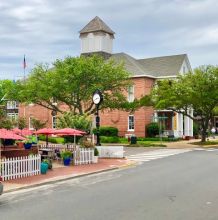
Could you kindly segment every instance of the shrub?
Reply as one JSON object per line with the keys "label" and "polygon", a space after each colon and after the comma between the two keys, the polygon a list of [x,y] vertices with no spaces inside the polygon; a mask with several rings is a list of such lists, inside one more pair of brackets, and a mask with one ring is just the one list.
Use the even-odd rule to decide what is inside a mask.
{"label": "shrub", "polygon": [[99,156],[99,152],[97,148],[94,148],[94,156]]}
{"label": "shrub", "polygon": [[115,136],[112,137],[102,136],[101,135],[100,139],[102,143],[119,143],[119,137]]}
{"label": "shrub", "polygon": [[[63,144],[65,143],[65,139],[61,137],[48,137],[48,142],[52,143]],[[44,135],[39,135],[39,140],[44,141],[46,141],[46,136]]]}
{"label": "shrub", "polygon": [[91,142],[87,140],[84,140],[80,142],[81,147],[88,148],[93,148],[94,146],[95,145]]}
{"label": "shrub", "polygon": [[72,156],[72,152],[70,151],[65,151],[61,152],[61,158],[64,159],[71,158]]}
{"label": "shrub", "polygon": [[199,135],[199,125],[197,123],[193,123],[193,135],[195,136]]}
{"label": "shrub", "polygon": [[[118,136],[118,129],[115,127],[100,127],[99,132],[100,132],[100,136],[107,136],[109,137],[114,136]],[[94,127],[93,132],[96,136],[96,133],[97,129],[95,128]]]}
{"label": "shrub", "polygon": [[147,136],[150,137],[154,137],[159,134],[159,127],[158,123],[154,122],[151,123],[146,126]]}

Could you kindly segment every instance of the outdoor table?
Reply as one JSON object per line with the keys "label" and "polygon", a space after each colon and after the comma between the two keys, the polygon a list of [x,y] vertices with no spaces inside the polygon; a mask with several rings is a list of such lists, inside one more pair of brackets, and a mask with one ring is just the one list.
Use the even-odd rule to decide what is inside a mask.
{"label": "outdoor table", "polygon": [[51,149],[39,149],[39,153],[41,154],[41,159],[53,159],[54,157],[54,151]]}

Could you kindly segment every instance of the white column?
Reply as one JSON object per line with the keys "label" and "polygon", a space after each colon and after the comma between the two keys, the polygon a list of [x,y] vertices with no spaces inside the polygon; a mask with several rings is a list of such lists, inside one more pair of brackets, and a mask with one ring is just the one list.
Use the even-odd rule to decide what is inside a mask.
{"label": "white column", "polygon": [[177,130],[178,128],[178,136],[181,137],[183,136],[183,114],[179,113],[177,114],[178,126]]}
{"label": "white column", "polygon": [[189,131],[189,121],[190,123],[189,117],[185,116],[184,119],[184,135],[186,136],[190,136]]}
{"label": "white column", "polygon": [[[189,136],[193,137],[193,121],[190,117],[189,120]],[[190,109],[189,112],[189,114],[192,118],[193,116],[193,109]]]}
{"label": "white column", "polygon": [[153,122],[158,122],[158,114],[155,110],[154,115]]}

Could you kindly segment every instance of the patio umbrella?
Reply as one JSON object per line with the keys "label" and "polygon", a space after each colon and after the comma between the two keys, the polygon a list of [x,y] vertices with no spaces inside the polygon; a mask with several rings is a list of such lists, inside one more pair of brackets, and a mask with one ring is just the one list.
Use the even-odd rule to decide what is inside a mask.
{"label": "patio umbrella", "polygon": [[63,128],[65,129],[60,129],[55,131],[55,134],[63,136],[74,136],[74,145],[76,145],[76,136],[81,136],[87,133],[83,132],[85,131],[76,130],[78,129],[68,128]]}
{"label": "patio umbrella", "polygon": [[37,134],[41,134],[46,135],[46,146],[48,146],[48,135],[50,135],[55,134],[56,130],[55,129],[47,128],[42,128],[44,129],[40,129],[37,131],[33,133]]}
{"label": "patio umbrella", "polygon": [[[1,139],[6,139],[21,140],[25,140],[25,138],[21,136],[16,134],[12,131],[5,129],[0,129],[0,149],[1,147]],[[0,150],[0,160],[1,158],[1,148]]]}
{"label": "patio umbrella", "polygon": [[16,134],[26,136],[32,135],[33,133],[34,132],[26,128],[21,130],[22,129],[16,128],[13,129],[13,130]]}

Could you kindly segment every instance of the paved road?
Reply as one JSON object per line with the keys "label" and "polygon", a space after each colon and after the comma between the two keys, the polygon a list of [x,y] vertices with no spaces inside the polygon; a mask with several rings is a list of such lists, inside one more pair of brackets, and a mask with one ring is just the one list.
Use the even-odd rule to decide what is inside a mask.
{"label": "paved road", "polygon": [[50,186],[40,187],[34,190],[25,190],[14,193],[6,194],[0,198],[0,220],[33,220],[37,219],[50,220],[70,219],[81,220],[143,220],[218,220],[218,211],[217,207],[218,201],[218,150],[207,151],[201,150],[194,150],[189,152],[170,156],[145,162],[138,166],[118,171],[68,181]]}

